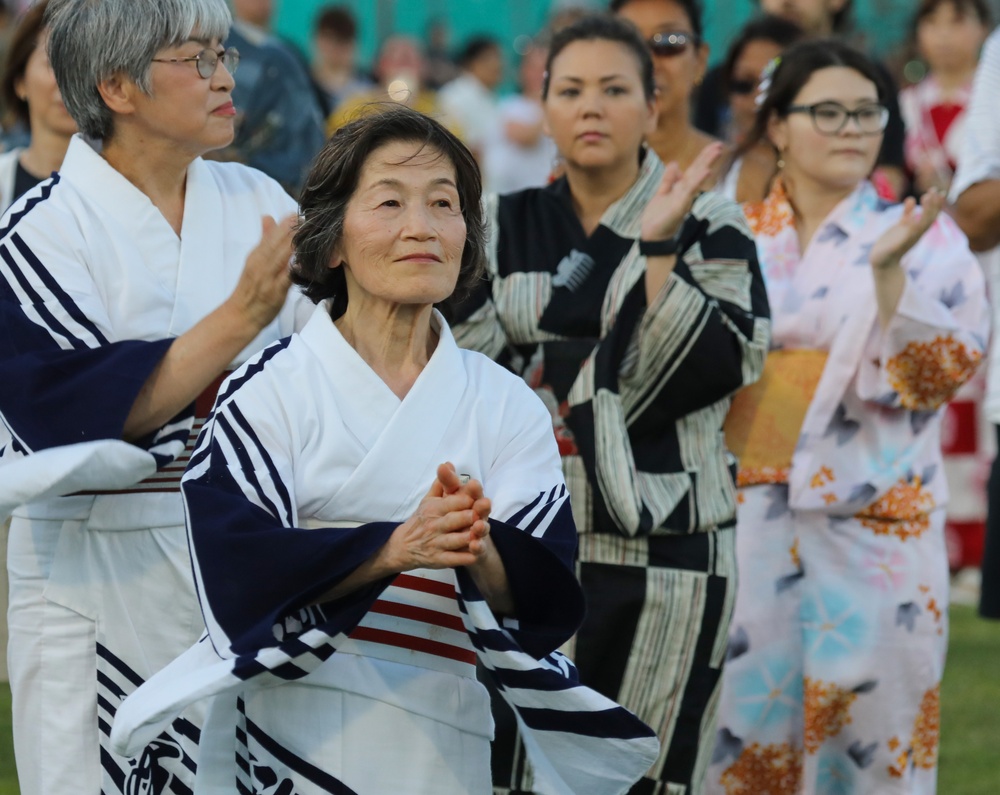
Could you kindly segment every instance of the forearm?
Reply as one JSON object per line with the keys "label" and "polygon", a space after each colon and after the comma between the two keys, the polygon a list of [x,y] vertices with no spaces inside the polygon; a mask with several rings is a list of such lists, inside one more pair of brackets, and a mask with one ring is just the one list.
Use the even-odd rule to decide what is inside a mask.
{"label": "forearm", "polygon": [[123,437],[127,442],[138,439],[161,427],[188,405],[211,383],[256,336],[260,328],[248,319],[231,300],[224,303],[189,330],[176,339],[141,389],[124,424]]}
{"label": "forearm", "polygon": [[339,583],[317,599],[318,604],[339,599],[380,580],[400,573],[387,561],[386,548],[384,545]]}
{"label": "forearm", "polygon": [[964,190],[951,208],[951,213],[960,228],[968,238],[970,247],[974,251],[983,251],[988,250],[1000,244],[1000,179],[981,181]]}
{"label": "forearm", "polygon": [[895,315],[906,284],[906,274],[899,262],[872,269],[880,326],[884,329],[888,327]]}
{"label": "forearm", "polygon": [[478,561],[467,568],[475,584],[495,614],[507,616],[513,616],[515,612],[515,607],[503,561],[491,540],[487,537],[483,540],[485,549]]}

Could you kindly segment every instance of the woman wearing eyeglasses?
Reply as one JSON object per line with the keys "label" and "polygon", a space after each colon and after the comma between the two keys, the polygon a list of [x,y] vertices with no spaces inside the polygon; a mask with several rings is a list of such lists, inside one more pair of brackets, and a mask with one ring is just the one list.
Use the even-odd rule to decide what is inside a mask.
{"label": "woman wearing eyeglasses", "polygon": [[238,53],[223,48],[231,17],[224,0],[51,0],[48,10],[49,54],[64,103],[84,135],[72,138],[59,174],[25,193],[0,221],[0,413],[7,439],[0,441],[0,514],[13,510],[8,557],[10,580],[10,664],[16,761],[22,792],[44,795],[186,791],[193,783],[200,720],[195,713],[184,715],[133,763],[112,753],[106,740],[118,705],[136,686],[198,639],[204,628],[191,577],[178,481],[221,374],[292,330],[297,302],[288,299],[291,221],[275,222],[295,211],[295,204],[274,181],[242,165],[205,162],[200,156],[232,141],[235,110],[230,98]]}
{"label": "woman wearing eyeglasses", "polygon": [[880,201],[870,181],[888,117],[878,73],[868,59],[840,42],[823,40],[797,44],[783,55],[760,107],[751,140],[768,140],[776,150],[780,171],[766,200],[744,208],[758,247],[773,318],[772,348],[760,383],[736,396],[727,423],[727,442],[740,459],[737,541],[739,583],[723,685],[718,741],[709,778],[712,793],[763,792],[934,793],[939,725],[938,703],[947,637],[948,571],[943,529],[947,494],[940,449],[942,407],[980,363],[989,329],[982,275],[963,235],[941,209],[944,197],[934,191],[896,206]]}
{"label": "woman wearing eyeglasses", "polygon": [[682,171],[690,167],[704,147],[716,140],[692,126],[691,117],[691,97],[705,75],[709,56],[709,48],[702,38],[701,6],[698,0],[611,0],[610,11],[635,25],[652,53],[657,93],[656,98],[657,118],[656,127],[646,136],[646,141],[663,163],[676,162]]}
{"label": "woman wearing eyeglasses", "polygon": [[[733,391],[757,378],[768,343],[768,313],[753,243],[737,205],[711,192],[699,192],[722,145],[709,145],[683,173],[675,163],[665,166],[643,142],[656,120],[653,65],[647,48],[633,26],[613,16],[587,17],[557,33],[551,42],[542,96],[546,127],[565,163],[565,174],[548,186],[502,196],[486,206],[492,229],[488,250],[490,285],[461,309],[455,333],[459,343],[504,360],[530,384],[550,408],[579,534],[577,569],[587,597],[588,614],[571,650],[584,684],[623,704],[658,732],[663,751],[634,792],[700,791],[714,737],[713,722],[735,582],[735,485],[720,429]],[[512,751],[498,718],[498,742],[494,743],[494,784],[502,789],[525,790],[523,756]]]}

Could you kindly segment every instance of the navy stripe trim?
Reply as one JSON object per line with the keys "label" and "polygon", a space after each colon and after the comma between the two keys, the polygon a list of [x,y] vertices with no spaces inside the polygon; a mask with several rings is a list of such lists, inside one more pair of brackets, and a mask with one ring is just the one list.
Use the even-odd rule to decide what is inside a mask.
{"label": "navy stripe trim", "polygon": [[100,345],[106,345],[110,343],[97,327],[82,311],[48,271],[19,235],[15,233],[11,238],[12,242],[45,285],[73,319],[91,333]]}
{"label": "navy stripe trim", "polygon": [[328,773],[316,767],[279,744],[248,718],[246,722],[248,734],[264,749],[279,762],[289,769],[332,795],[358,795],[355,791]]}
{"label": "navy stripe trim", "polygon": [[55,317],[48,308],[44,300],[33,287],[8,250],[6,246],[0,246],[0,254],[11,273],[32,302],[32,308],[36,310],[45,323],[50,334],[57,334],[67,339],[73,348],[77,350],[89,349],[85,342],[76,337],[59,321]]}
{"label": "navy stripe trim", "polygon": [[141,685],[145,682],[138,674],[131,669],[121,660],[115,656],[102,644],[97,644],[96,648],[98,655],[108,662],[136,687]]}
{"label": "navy stripe trim", "polygon": [[61,179],[59,173],[53,172],[50,182],[41,184],[41,191],[40,195],[27,200],[25,206],[19,211],[11,215],[6,226],[0,229],[0,240],[7,236],[10,232],[34,207],[50,198],[53,187],[59,183]]}
{"label": "navy stripe trim", "polygon": [[656,736],[651,729],[622,707],[618,707],[591,712],[565,711],[517,706],[517,712],[529,727],[539,731],[554,731],[598,738],[631,740]]}
{"label": "navy stripe trim", "polygon": [[109,778],[111,778],[120,791],[122,791],[125,783],[125,774],[107,749],[101,747],[100,751],[102,767]]}
{"label": "navy stripe trim", "polygon": [[215,421],[216,425],[228,439],[237,457],[243,474],[247,481],[254,489],[266,510],[275,518],[280,520],[280,513],[275,505],[265,493],[255,473],[255,468],[241,439],[236,435],[234,430],[225,415],[219,415]]}
{"label": "navy stripe trim", "polygon": [[248,381],[254,376],[261,372],[268,361],[288,346],[291,340],[290,336],[281,339],[271,344],[261,351],[253,362],[247,364],[244,372],[238,377],[232,377],[228,382],[225,392],[218,394],[216,401],[216,407],[220,406]]}
{"label": "navy stripe trim", "polygon": [[525,506],[506,520],[506,523],[515,526],[520,527],[520,522],[526,516],[541,502],[545,495],[545,492],[539,492],[538,496],[530,503]]}
{"label": "navy stripe trim", "polygon": [[229,408],[234,419],[241,428],[253,442],[266,466],[273,485],[282,501],[288,526],[293,526],[292,502],[290,495],[273,462],[269,453],[260,442],[250,424],[242,413],[237,405],[233,404]]}

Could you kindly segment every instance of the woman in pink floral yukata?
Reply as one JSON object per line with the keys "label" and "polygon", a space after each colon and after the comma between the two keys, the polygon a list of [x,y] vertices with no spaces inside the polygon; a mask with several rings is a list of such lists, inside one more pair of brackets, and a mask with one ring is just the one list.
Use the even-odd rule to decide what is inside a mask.
{"label": "woman in pink floral yukata", "polygon": [[772,312],[772,346],[761,382],[737,395],[727,425],[727,440],[740,459],[737,546],[740,580],[727,660],[710,793],[850,795],[935,792],[936,783],[939,689],[947,642],[948,571],[943,529],[947,488],[941,469],[940,410],[981,361],[989,330],[982,275],[961,231],[940,211],[944,200],[935,190],[899,206],[883,203],[869,181],[888,116],[878,73],[864,56],[835,41],[813,41],[790,48],[775,68],[753,132],[777,149],[780,171],[765,201],[744,207],[757,244]]}

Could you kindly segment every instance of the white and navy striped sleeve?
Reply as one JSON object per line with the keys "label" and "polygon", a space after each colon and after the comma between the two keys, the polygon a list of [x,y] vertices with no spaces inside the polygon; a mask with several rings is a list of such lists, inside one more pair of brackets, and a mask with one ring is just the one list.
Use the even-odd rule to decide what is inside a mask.
{"label": "white and navy striped sleeve", "polygon": [[[50,213],[40,218],[52,193],[59,189],[58,176],[38,188],[4,217],[0,235],[0,417],[11,439],[0,457],[21,456],[45,449],[101,439],[121,439],[126,418],[143,384],[169,348],[172,339],[145,341],[115,339],[104,304],[83,255],[66,242],[59,227],[60,216]],[[189,409],[137,444],[149,450],[162,467],[183,451],[194,415]]]}

